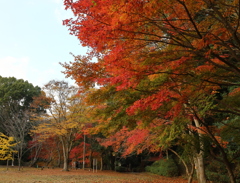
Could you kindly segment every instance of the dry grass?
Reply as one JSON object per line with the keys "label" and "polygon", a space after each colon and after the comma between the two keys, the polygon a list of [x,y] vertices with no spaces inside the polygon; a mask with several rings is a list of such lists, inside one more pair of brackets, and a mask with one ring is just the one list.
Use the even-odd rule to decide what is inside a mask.
{"label": "dry grass", "polygon": [[0,169],[0,183],[187,183],[187,181],[181,178],[168,178],[155,175],[147,173],[119,173],[112,171],[102,171],[94,172],[86,170],[71,170],[67,172],[60,169],[46,169],[42,170],[39,168],[24,168],[20,171],[18,171],[17,167],[10,167],[7,171],[5,167]]}

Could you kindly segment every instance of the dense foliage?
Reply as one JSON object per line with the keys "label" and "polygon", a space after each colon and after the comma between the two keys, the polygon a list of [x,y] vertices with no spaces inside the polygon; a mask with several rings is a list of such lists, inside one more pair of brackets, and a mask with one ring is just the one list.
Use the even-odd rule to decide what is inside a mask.
{"label": "dense foliage", "polygon": [[[240,49],[239,28],[239,1],[232,0],[224,1],[201,0],[193,1],[171,0],[145,1],[133,0],[129,1],[123,0],[117,1],[95,0],[73,1],[65,0],[66,9],[71,9],[76,17],[64,21],[65,25],[69,27],[71,34],[76,35],[80,42],[92,49],[88,57],[75,56],[75,62],[62,64],[66,69],[65,73],[79,84],[84,89],[92,88],[96,83],[101,87],[89,94],[89,102],[95,109],[99,123],[96,128],[96,132],[103,132],[110,142],[104,145],[114,145],[115,151],[121,152],[125,155],[129,155],[133,152],[141,152],[145,149],[153,151],[165,150],[179,145],[184,152],[173,151],[181,160],[185,167],[190,183],[192,179],[192,168],[188,166],[196,167],[196,174],[199,182],[206,182],[205,168],[206,164],[205,157],[210,155],[214,160],[223,162],[227,172],[230,182],[236,182],[237,176],[234,169],[239,157],[238,137],[234,135],[229,137],[229,133],[239,133],[238,113],[239,107],[238,101],[239,93],[239,53]],[[99,62],[91,62],[91,57],[97,57]]]}
{"label": "dense foliage", "polygon": [[[73,11],[74,17],[63,21],[64,25],[68,26],[70,33],[76,36],[83,46],[87,46],[90,50],[87,56],[74,56],[74,61],[69,63],[62,63],[67,77],[73,78],[78,86],[71,95],[65,95],[68,87],[67,83],[51,81],[42,89],[46,91],[34,101],[49,110],[36,118],[38,124],[32,134],[33,141],[29,144],[35,148],[31,157],[36,159],[40,158],[48,164],[54,159],[58,166],[64,161],[64,169],[69,170],[66,164],[70,159],[75,166],[76,162],[81,163],[83,168],[86,162],[91,167],[98,166],[115,169],[118,158],[132,158],[140,154],[163,155],[169,153],[179,160],[179,166],[184,170],[189,182],[196,176],[199,183],[206,183],[207,179],[214,179],[234,183],[239,180],[240,144],[239,134],[240,130],[239,118],[240,114],[240,63],[239,59],[240,51],[240,36],[239,32],[240,20],[239,11],[240,3],[236,0],[151,0],[147,1],[135,0],[64,0],[65,8]],[[156,163],[151,167],[159,166],[155,170],[168,171]],[[221,167],[221,176],[216,173],[215,165]],[[43,150],[51,152],[51,156],[44,156]],[[134,170],[130,167],[117,167],[121,169]],[[21,100],[22,105],[25,106],[25,100]],[[143,164],[145,159],[138,160]],[[62,150],[58,147],[62,143]],[[54,150],[48,147],[56,147]]]}
{"label": "dense foliage", "polygon": [[179,175],[179,171],[178,168],[172,158],[168,159],[165,159],[159,160],[155,162],[150,166],[148,166],[146,167],[146,171],[156,174],[164,176],[171,177],[177,176]]}
{"label": "dense foliage", "polygon": [[[0,77],[0,131],[6,135],[11,137],[16,144],[12,147],[15,151],[14,155],[17,157],[19,169],[23,159],[25,153],[30,150],[27,148],[27,144],[30,139],[29,134],[30,130],[32,127],[31,118],[34,116],[32,112],[34,108],[31,105],[35,97],[39,96],[41,93],[41,88],[37,86],[34,86],[30,83],[21,79],[17,79],[13,77]],[[10,155],[13,156],[13,154]]]}

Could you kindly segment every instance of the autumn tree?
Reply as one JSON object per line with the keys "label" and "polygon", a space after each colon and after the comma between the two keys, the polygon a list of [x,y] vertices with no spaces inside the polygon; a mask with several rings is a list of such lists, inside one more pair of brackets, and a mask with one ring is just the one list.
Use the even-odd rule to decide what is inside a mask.
{"label": "autumn tree", "polygon": [[[106,146],[112,146],[115,151],[120,153],[124,156],[130,155],[132,153],[140,153],[146,150],[150,152],[158,152],[166,150],[177,144],[186,149],[188,146],[189,151],[188,155],[191,160],[198,152],[199,148],[199,140],[196,135],[191,135],[194,131],[187,126],[191,124],[191,119],[178,111],[178,108],[174,109],[175,104],[179,105],[177,100],[164,104],[156,110],[152,110],[152,108],[146,107],[142,104],[142,108],[137,111],[134,110],[134,113],[129,113],[128,108],[138,99],[148,94],[140,90],[142,86],[138,86],[136,90],[124,90],[118,91],[113,87],[104,87],[98,90],[89,96],[89,101],[100,105],[96,108],[97,118],[99,122],[96,127],[95,130],[104,134],[107,138],[103,144]],[[176,112],[178,117],[173,118],[164,118],[164,116],[173,114]],[[148,85],[145,79],[144,85],[149,87],[154,86],[154,82]],[[189,174],[191,180],[192,175]],[[202,152],[202,148],[199,152]],[[186,166],[186,167],[188,171],[188,166]]]}
{"label": "autumn tree", "polygon": [[14,148],[17,152],[18,165],[20,170],[21,162],[22,158],[27,151],[28,151],[27,146],[27,138],[29,133],[32,126],[31,121],[32,112],[31,103],[33,102],[33,98],[40,95],[41,90],[38,86],[34,86],[30,83],[21,79],[17,79],[13,77],[6,78],[4,77],[0,77],[0,121],[1,121],[0,125],[1,131],[10,136],[14,137],[17,144]]}
{"label": "autumn tree", "polygon": [[[31,104],[31,116],[32,124],[34,124],[34,126],[38,126],[42,121],[41,116],[46,114],[47,111],[46,111],[50,106],[52,99],[49,97],[47,97],[45,92],[41,90],[41,94],[39,96],[33,97],[33,101]],[[38,160],[41,157],[43,149],[46,148],[50,148],[50,149],[55,147],[50,143],[48,143],[48,140],[41,140],[38,133],[30,133],[31,139],[32,140],[28,141],[28,148],[30,151],[29,159],[31,159],[30,162],[29,166],[33,166]],[[60,166],[60,162],[59,160],[59,164]],[[51,146],[51,147],[52,148],[48,147]],[[43,157],[45,155],[44,153]]]}
{"label": "autumn tree", "polygon": [[13,158],[13,153],[17,152],[12,148],[16,145],[14,138],[13,137],[9,137],[5,135],[2,133],[0,133],[0,160],[12,160]]}
{"label": "autumn tree", "polygon": [[29,148],[31,148],[31,152],[29,158],[31,159],[31,163],[30,166],[37,165],[35,166],[47,167],[51,166],[52,167],[60,167],[62,155],[61,147],[60,142],[57,136],[51,136],[47,138],[44,139],[40,136],[43,134],[40,134],[34,133],[34,137],[33,137],[32,141],[29,142]]}
{"label": "autumn tree", "polygon": [[20,170],[22,159],[25,153],[29,150],[27,147],[28,142],[27,139],[28,138],[30,139],[28,135],[32,126],[30,118],[31,115],[29,111],[26,110],[21,112],[19,116],[19,110],[18,108],[14,108],[14,111],[11,111],[12,114],[11,115],[12,118],[7,119],[2,125],[5,129],[7,133],[12,135],[17,143],[14,147],[14,148],[17,152],[16,155],[17,157],[19,170]]}
{"label": "autumn tree", "polygon": [[41,134],[41,138],[47,139],[50,137],[56,137],[60,140],[62,148],[64,163],[63,170],[68,172],[68,166],[69,154],[72,148],[76,133],[81,129],[86,121],[85,113],[87,109],[84,104],[84,96],[79,94],[78,93],[78,88],[73,86],[69,86],[67,82],[62,81],[58,81],[52,80],[43,87],[43,91],[45,91],[47,97],[52,99],[49,107],[46,113],[37,120],[42,121],[33,131],[34,133]]}
{"label": "autumn tree", "polygon": [[[147,111],[154,111],[156,116],[149,121],[145,121],[145,128],[154,124],[154,119],[159,124],[168,121],[178,123],[197,139],[197,148],[193,156],[197,172],[198,182],[206,183],[206,177],[204,171],[204,137],[209,136],[217,146],[221,146],[216,138],[216,132],[210,130],[212,124],[205,119],[209,115],[213,115],[218,112],[238,115],[239,105],[229,109],[215,105],[219,102],[214,93],[225,87],[235,87],[238,94],[239,81],[239,63],[238,59],[240,42],[239,37],[239,1],[214,1],[208,0],[186,1],[179,0],[155,1],[129,1],[123,0],[119,1],[87,0],[75,1],[65,0],[66,9],[71,9],[76,17],[64,21],[72,34],[76,35],[82,44],[91,48],[90,56],[96,56],[100,59],[93,64],[87,57],[75,56],[75,62],[64,64],[67,76],[73,77],[80,86],[91,87],[96,83],[104,87],[114,86],[116,92],[127,91],[141,91],[140,95],[125,108],[116,108],[116,112],[124,110],[130,115],[137,115],[143,113],[148,117]],[[228,164],[228,158],[222,148],[221,152],[231,182],[236,182],[232,169]],[[186,120],[178,120],[178,115],[186,119]],[[172,134],[177,134],[174,130]]]}

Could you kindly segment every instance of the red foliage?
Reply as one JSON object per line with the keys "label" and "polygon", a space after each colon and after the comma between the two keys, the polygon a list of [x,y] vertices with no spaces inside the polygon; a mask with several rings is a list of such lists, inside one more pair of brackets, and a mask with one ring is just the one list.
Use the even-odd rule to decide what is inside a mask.
{"label": "red foliage", "polygon": [[[219,83],[218,78],[210,77],[209,73],[213,72],[220,66],[227,71],[229,66],[229,54],[224,56],[221,50],[228,49],[234,45],[221,43],[231,38],[232,31],[228,30],[229,26],[223,26],[221,21],[216,20],[215,26],[212,26],[214,16],[205,17],[206,20],[199,22],[192,19],[200,12],[206,10],[208,6],[207,2],[202,0],[192,1],[166,0],[164,1],[141,1],[135,0],[131,1],[123,0],[118,1],[114,0],[80,0],[73,2],[69,0],[64,1],[66,9],[71,9],[76,17],[64,21],[64,25],[68,26],[71,33],[77,36],[81,43],[86,46],[92,48],[91,56],[98,56],[100,62],[89,62],[90,57],[76,57],[76,61],[70,64],[64,64],[66,74],[73,77],[80,86],[93,86],[96,82],[100,85],[115,85],[117,91],[121,90],[138,88],[143,79],[151,75],[162,73],[169,73],[169,79],[155,87],[154,92],[150,91],[148,95],[137,101],[128,110],[128,114],[133,114],[138,109],[143,110],[150,108],[156,111],[164,102],[168,102],[174,98],[184,102],[185,97],[189,99],[190,91],[204,88],[207,84],[197,83],[192,83],[199,86],[199,88],[192,88],[186,85],[191,82],[201,82],[198,80],[193,81],[195,76],[204,82]],[[232,8],[227,6],[223,11],[227,14],[233,12]],[[182,92],[189,93],[187,96],[178,94]],[[219,48],[214,50],[209,48],[209,46]],[[170,114],[178,116],[178,112]]]}
{"label": "red foliage", "polygon": [[29,157],[30,158],[38,158],[47,162],[49,161],[49,162],[54,159],[57,159],[58,155],[58,153],[57,151],[59,150],[58,141],[56,138],[57,137],[50,137],[44,140],[38,140],[38,136],[42,134],[35,134],[35,136],[31,142],[30,140],[28,145],[30,149],[31,148],[32,148],[31,153]]}
{"label": "red foliage", "polygon": [[161,149],[159,147],[151,143],[153,139],[155,136],[150,133],[148,129],[142,129],[128,130],[128,128],[124,127],[121,130],[113,135],[106,139],[102,140],[101,145],[106,146],[106,147],[111,146],[114,150],[116,152],[120,150],[118,149],[124,150],[122,154],[124,156],[126,156],[134,152],[138,153],[139,154],[144,150],[148,149],[151,152],[157,152]]}
{"label": "red foliage", "polygon": [[[207,131],[198,127],[208,123],[201,123],[206,113],[211,111],[209,98],[213,96],[215,91],[222,86],[238,85],[240,71],[239,54],[239,18],[236,14],[239,10],[239,5],[234,1],[214,1],[196,0],[192,1],[174,0],[141,1],[137,0],[78,0],[74,1],[64,0],[66,9],[71,9],[76,17],[64,21],[64,25],[68,26],[71,34],[75,35],[83,45],[92,49],[89,58],[77,58],[75,63],[64,64],[66,74],[73,77],[79,85],[88,88],[96,83],[103,87],[114,87],[116,93],[122,91],[137,91],[139,95],[130,99],[123,96],[122,101],[130,101],[126,110],[127,114],[146,119],[144,130],[135,125],[133,129],[123,128],[102,144],[107,146],[112,145],[115,151],[124,146],[126,156],[134,151],[140,152],[144,149],[157,150],[156,146],[151,144],[155,142],[157,131],[159,126],[164,124],[161,119],[167,120],[169,125],[177,121],[186,129],[191,117],[197,119],[200,124],[195,124],[198,128],[199,135],[211,133],[211,130]],[[102,99],[101,108],[106,108],[111,105],[112,101]],[[105,115],[102,120],[108,125],[112,117]],[[99,59],[95,64],[88,60],[95,56]],[[231,95],[239,94],[237,88]],[[175,124],[176,134],[180,131]],[[110,97],[115,100],[113,91]],[[118,107],[115,111],[123,110]],[[189,126],[189,130],[196,130]],[[104,95],[99,97],[108,98]],[[176,138],[171,136],[171,140]]]}

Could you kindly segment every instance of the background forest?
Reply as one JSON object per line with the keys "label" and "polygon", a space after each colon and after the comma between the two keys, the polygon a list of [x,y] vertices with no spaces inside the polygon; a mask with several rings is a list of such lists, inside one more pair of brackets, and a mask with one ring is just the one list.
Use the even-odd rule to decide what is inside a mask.
{"label": "background forest", "polygon": [[67,171],[73,165],[82,168],[91,167],[121,171],[148,171],[167,176],[174,176],[185,175],[190,183],[195,178],[200,183],[210,181],[235,183],[240,181],[240,141],[239,137],[240,127],[239,121],[240,117],[240,38],[239,32],[240,19],[239,15],[240,7],[240,0],[150,0],[146,1],[138,0],[65,0],[63,5],[74,13],[74,17],[63,21],[63,24],[69,28],[70,34],[75,35],[82,45],[90,48],[87,56],[73,55],[75,61],[60,64],[65,68],[64,74],[76,81],[77,86],[71,86],[63,81],[50,81],[42,88],[34,87],[26,81],[9,78],[0,78],[1,130],[5,146],[2,159],[17,159],[20,168],[22,162],[32,166],[60,166]]}

